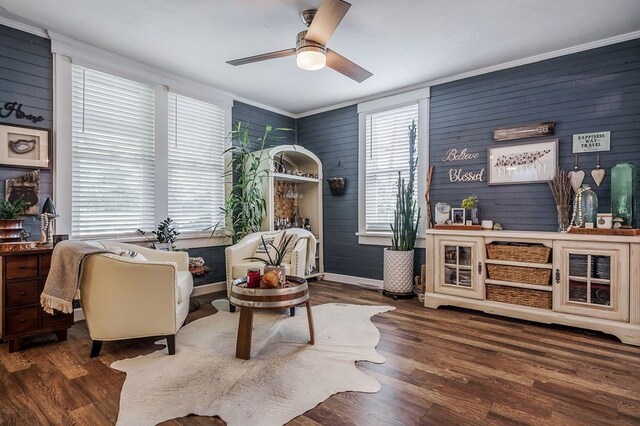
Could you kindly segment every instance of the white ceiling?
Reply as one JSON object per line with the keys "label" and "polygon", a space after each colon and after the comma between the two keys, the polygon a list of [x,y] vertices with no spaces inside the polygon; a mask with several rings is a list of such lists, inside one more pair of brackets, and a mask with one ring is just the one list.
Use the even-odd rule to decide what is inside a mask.
{"label": "white ceiling", "polygon": [[294,114],[298,114],[464,72],[578,45],[640,30],[640,6],[637,0],[350,0],[353,5],[329,42],[329,47],[372,72],[374,76],[359,84],[328,68],[311,72],[297,69],[294,56],[236,67],[225,64],[226,60],[294,47],[296,34],[305,28],[298,15],[304,9],[319,6],[320,0],[59,0],[0,0],[0,7],[40,27],[252,100]]}

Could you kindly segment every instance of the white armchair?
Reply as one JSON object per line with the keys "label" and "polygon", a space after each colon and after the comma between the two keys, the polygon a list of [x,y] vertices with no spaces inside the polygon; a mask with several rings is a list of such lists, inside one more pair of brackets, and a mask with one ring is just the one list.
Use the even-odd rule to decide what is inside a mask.
{"label": "white armchair", "polygon": [[[246,258],[253,257],[256,250],[261,241],[261,237],[269,232],[258,232],[246,236],[234,245],[228,246],[225,250],[227,294],[230,294],[233,280],[246,276],[248,268],[258,268],[263,273],[265,264],[263,262],[246,260]],[[308,259],[316,256],[308,256],[308,248],[315,254],[315,238],[312,233],[303,229],[293,228],[287,230],[287,236],[292,233],[296,234],[299,238],[295,245],[291,254],[291,262],[282,264],[286,270],[286,274],[296,276],[303,277],[307,275],[308,266]],[[230,304],[230,310],[235,312],[235,306]],[[313,247],[308,247],[308,244],[313,244]]]}
{"label": "white armchair", "polygon": [[110,253],[94,254],[85,259],[80,280],[80,298],[90,336],[93,341],[91,357],[99,356],[103,341],[127,339],[154,336],[166,336],[168,351],[171,355],[175,353],[175,334],[184,323],[189,309],[189,298],[193,288],[193,280],[188,268],[188,252],[165,252],[123,243],[102,241],[91,243],[107,249],[121,248],[139,252],[146,260],[140,261]]}

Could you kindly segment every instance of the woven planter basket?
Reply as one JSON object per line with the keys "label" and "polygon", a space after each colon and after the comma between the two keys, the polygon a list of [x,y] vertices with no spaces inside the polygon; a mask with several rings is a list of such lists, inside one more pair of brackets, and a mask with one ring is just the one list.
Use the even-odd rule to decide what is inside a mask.
{"label": "woven planter basket", "polygon": [[406,294],[413,292],[413,274],[414,254],[414,250],[406,251],[395,251],[385,248],[384,254],[383,288],[387,293]]}

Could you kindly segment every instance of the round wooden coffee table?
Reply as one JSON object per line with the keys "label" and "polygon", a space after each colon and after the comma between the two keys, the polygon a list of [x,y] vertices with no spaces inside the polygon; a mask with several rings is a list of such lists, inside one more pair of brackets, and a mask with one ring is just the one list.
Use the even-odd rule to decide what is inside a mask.
{"label": "round wooden coffee table", "polygon": [[307,314],[310,336],[309,344],[314,345],[314,329],[307,281],[303,278],[288,275],[286,287],[273,289],[246,288],[247,281],[246,277],[240,278],[233,281],[229,300],[234,306],[241,307],[236,346],[236,357],[246,360],[250,359],[254,309],[287,309],[305,303],[307,310]]}

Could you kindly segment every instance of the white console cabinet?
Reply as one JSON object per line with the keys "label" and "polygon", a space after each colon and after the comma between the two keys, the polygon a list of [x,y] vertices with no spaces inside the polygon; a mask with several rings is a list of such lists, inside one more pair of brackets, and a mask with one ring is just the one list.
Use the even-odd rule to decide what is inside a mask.
{"label": "white console cabinet", "polygon": [[[554,323],[601,331],[617,336],[622,342],[640,346],[640,237],[609,236],[513,231],[475,231],[431,229],[427,231],[427,278],[424,297],[425,306],[431,308],[447,305],[479,310],[489,313],[550,324]],[[495,250],[487,250],[498,244],[503,257],[497,255]],[[543,256],[526,258],[532,249]]]}

